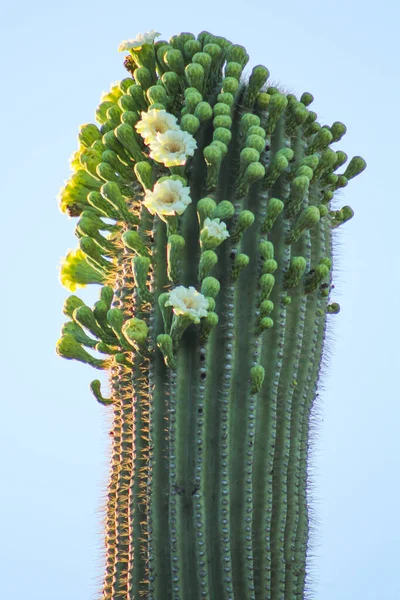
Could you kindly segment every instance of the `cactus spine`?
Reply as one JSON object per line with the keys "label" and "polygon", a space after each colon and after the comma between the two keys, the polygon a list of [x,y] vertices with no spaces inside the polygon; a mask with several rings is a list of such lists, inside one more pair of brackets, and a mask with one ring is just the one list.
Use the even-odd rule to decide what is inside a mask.
{"label": "cactus spine", "polygon": [[95,114],[99,125],[87,124],[80,128],[79,148],[70,162],[74,173],[60,193],[60,210],[79,218],[76,229],[80,248],[68,254],[61,268],[61,280],[71,291],[91,283],[102,284],[99,301],[90,309],[74,294],[65,301],[64,312],[69,317],[56,348],[59,354],[110,372],[111,398],[103,398],[99,379],[90,384],[94,396],[114,414],[112,459],[105,524],[106,564],[102,598],[165,600],[293,600],[304,597],[308,537],[307,466],[310,413],[315,397],[328,315],[340,311],[336,303],[329,304],[332,276],[332,231],[353,216],[349,206],[333,211],[329,206],[335,192],[366,167],[363,159],[355,156],[342,174],[335,172],[348,158],[329,146],[340,139],[347,128],[341,123],[321,127],[308,107],[314,98],[307,92],[299,99],[267,84],[269,70],[258,64],[246,82],[240,76],[249,59],[245,48],[208,33],[175,35],[169,42],[154,40],[160,35],[152,31],[120,46],[129,53],[124,62],[130,74],[104,96]]}

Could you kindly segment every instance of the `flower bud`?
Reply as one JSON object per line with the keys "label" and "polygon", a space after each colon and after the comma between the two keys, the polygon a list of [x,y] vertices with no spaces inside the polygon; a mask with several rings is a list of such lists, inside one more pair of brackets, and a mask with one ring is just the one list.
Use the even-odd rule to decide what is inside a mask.
{"label": "flower bud", "polygon": [[220,283],[215,277],[208,276],[203,279],[201,289],[201,293],[206,297],[215,298],[218,294],[220,290]]}
{"label": "flower bud", "polygon": [[199,264],[199,280],[201,281],[208,276],[210,272],[216,264],[218,260],[216,253],[212,250],[207,250],[201,253]]}
{"label": "flower bud", "polygon": [[73,336],[66,334],[58,340],[56,348],[57,353],[61,356],[68,359],[74,359],[92,366],[98,369],[105,369],[108,365],[108,361],[104,360],[100,360],[93,357],[75,340]]}
{"label": "flower bud", "polygon": [[250,371],[250,376],[252,389],[250,393],[254,394],[258,393],[261,389],[265,376],[265,369],[261,365],[257,365],[252,367]]}
{"label": "flower bud", "polygon": [[113,404],[113,399],[111,398],[104,398],[101,393],[101,384],[99,380],[95,380],[90,383],[90,388],[97,401],[101,404],[105,406],[107,406]]}
{"label": "flower bud", "polygon": [[306,259],[301,256],[291,258],[290,266],[287,271],[284,275],[284,285],[285,289],[290,289],[296,287],[300,281],[304,274],[306,267]]}
{"label": "flower bud", "polygon": [[144,320],[136,318],[131,318],[124,322],[122,328],[122,332],[127,341],[134,346],[136,345],[141,345],[147,340],[149,328]]}
{"label": "flower bud", "polygon": [[123,233],[122,238],[124,245],[132,250],[139,256],[149,257],[149,252],[140,233],[136,230],[128,230]]}

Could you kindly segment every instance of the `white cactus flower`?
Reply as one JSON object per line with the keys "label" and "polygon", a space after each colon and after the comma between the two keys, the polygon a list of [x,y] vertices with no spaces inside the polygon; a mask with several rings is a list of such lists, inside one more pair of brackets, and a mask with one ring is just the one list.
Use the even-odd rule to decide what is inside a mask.
{"label": "white cactus flower", "polygon": [[176,215],[181,215],[192,201],[189,194],[191,189],[183,185],[181,181],[168,178],[161,182],[156,183],[152,191],[147,189],[143,203],[151,214],[164,215],[171,216]]}
{"label": "white cactus flower", "polygon": [[170,130],[178,130],[180,129],[175,116],[164,110],[152,109],[147,112],[141,112],[141,120],[136,123],[135,127],[138,133],[143,137],[145,144],[150,145],[156,138],[157,134],[162,134]]}
{"label": "white cactus flower", "polygon": [[225,222],[221,222],[219,218],[211,219],[207,217],[204,221],[202,232],[202,236],[204,236],[207,241],[211,241],[217,245],[223,242],[229,236],[229,232],[227,230]]}
{"label": "white cactus flower", "polygon": [[172,306],[174,314],[190,317],[194,323],[199,323],[201,318],[207,316],[208,302],[207,298],[199,292],[192,286],[188,288],[182,286],[178,286],[169,293],[169,298],[165,304],[167,306]]}
{"label": "white cactus flower", "polygon": [[132,49],[137,49],[141,47],[145,44],[153,44],[155,39],[162,35],[154,30],[149,31],[151,32],[141,33],[138,34],[135,39],[131,40],[126,40],[122,42],[118,48],[118,51],[121,52],[126,51]]}
{"label": "white cactus flower", "polygon": [[150,147],[151,148],[150,157],[158,162],[163,163],[166,167],[184,165],[188,156],[192,156],[197,147],[197,143],[193,136],[187,132],[180,130],[169,130],[164,133],[157,134],[156,138],[151,142]]}

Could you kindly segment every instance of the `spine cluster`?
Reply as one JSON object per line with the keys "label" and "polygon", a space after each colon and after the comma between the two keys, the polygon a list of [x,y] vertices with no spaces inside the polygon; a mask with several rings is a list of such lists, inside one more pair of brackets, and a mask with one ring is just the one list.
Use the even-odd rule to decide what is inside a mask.
{"label": "spine cluster", "polygon": [[110,405],[114,415],[112,459],[105,524],[106,562],[102,599],[197,600],[204,597],[225,600],[293,600],[304,597],[308,535],[307,466],[310,413],[316,392],[328,314],[339,312],[339,304],[329,301],[332,287],[332,231],[353,216],[352,208],[331,209],[334,194],[367,166],[361,157],[354,157],[341,172],[348,155],[330,146],[341,140],[347,128],[340,122],[321,126],[310,108],[313,96],[306,92],[299,98],[268,85],[268,68],[255,65],[247,82],[241,75],[249,60],[245,48],[208,33],[182,33],[165,42],[153,31],[121,44],[128,76],[105,93],[96,112],[97,123],[80,127],[78,149],[71,159],[72,175],[60,193],[60,210],[78,219],[75,231],[80,245],[66,255],[61,268],[61,282],[72,291],[89,284],[100,284],[100,298],[91,309],[75,294],[66,299],[63,311],[68,318],[56,347],[60,356],[81,361],[110,373],[111,398],[104,398],[99,379],[91,382],[91,390],[101,405]]}

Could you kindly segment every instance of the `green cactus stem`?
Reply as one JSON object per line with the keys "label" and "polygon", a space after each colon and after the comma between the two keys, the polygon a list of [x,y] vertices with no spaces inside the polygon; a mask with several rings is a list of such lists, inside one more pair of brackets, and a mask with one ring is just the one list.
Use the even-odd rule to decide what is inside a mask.
{"label": "green cactus stem", "polygon": [[347,128],[338,120],[330,127],[320,125],[309,107],[314,97],[306,92],[298,98],[268,84],[269,69],[255,65],[247,82],[242,75],[249,58],[245,48],[207,32],[175,35],[166,43],[153,31],[121,44],[129,75],[104,95],[96,113],[97,124],[86,124],[79,129],[79,148],[70,161],[74,172],[59,195],[61,211],[78,218],[76,231],[80,247],[68,254],[61,268],[61,282],[72,291],[89,284],[100,284],[100,297],[92,309],[74,294],[65,301],[64,312],[68,319],[56,348],[61,357],[82,361],[108,373],[111,392],[105,399],[98,378],[89,385],[97,401],[113,413],[111,466],[105,520],[106,559],[102,600],[296,600],[306,598],[309,530],[307,479],[310,414],[316,397],[328,317],[339,312],[340,306],[331,299],[333,231],[354,216],[349,206],[333,210],[334,193],[366,168],[364,159],[354,156],[342,174],[334,172],[348,160],[345,152],[329,147],[343,138]]}

